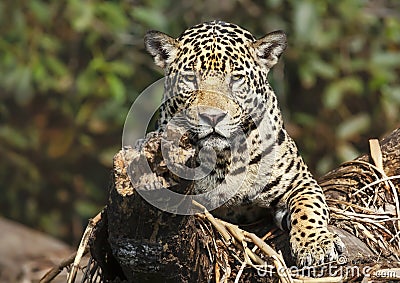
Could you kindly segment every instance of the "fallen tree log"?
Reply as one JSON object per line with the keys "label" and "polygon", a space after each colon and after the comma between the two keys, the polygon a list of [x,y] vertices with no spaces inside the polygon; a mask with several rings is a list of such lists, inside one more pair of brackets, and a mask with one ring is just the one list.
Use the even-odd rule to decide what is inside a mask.
{"label": "fallen tree log", "polygon": [[[180,178],[169,171],[161,150],[162,137],[152,133],[142,142],[140,149],[126,148],[115,155],[109,201],[90,238],[90,251],[92,260],[87,267],[85,282],[276,282],[353,282],[400,281],[400,220],[399,193],[400,183],[400,129],[396,129],[379,143],[370,140],[371,153],[341,165],[321,178],[319,182],[324,189],[331,212],[331,228],[339,234],[347,247],[347,252],[338,261],[312,268],[296,269],[290,254],[288,235],[276,229],[268,220],[245,227],[238,227],[215,218],[198,204],[199,213],[195,215],[177,215],[163,211],[144,200],[148,191],[155,198],[166,189],[183,194],[191,194],[191,182]],[[178,145],[170,145],[169,152],[184,163],[192,162],[193,152],[183,137]],[[177,202],[176,206],[188,204]],[[127,172],[131,172],[132,182]],[[144,170],[148,165],[151,170]]]}

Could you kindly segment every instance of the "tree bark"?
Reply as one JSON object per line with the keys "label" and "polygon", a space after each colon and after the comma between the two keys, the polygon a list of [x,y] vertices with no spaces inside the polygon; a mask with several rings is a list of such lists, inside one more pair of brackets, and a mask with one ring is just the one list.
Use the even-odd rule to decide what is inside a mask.
{"label": "tree bark", "polygon": [[[252,248],[256,243],[246,231],[254,233],[260,237],[273,231],[265,241],[277,251],[281,251],[286,267],[293,264],[289,249],[288,234],[276,230],[268,221],[241,228],[247,231],[236,230],[227,224],[223,230],[208,217],[197,215],[181,216],[162,211],[148,203],[136,190],[143,188],[155,192],[167,189],[184,194],[189,194],[192,188],[191,183],[178,177],[169,171],[163,159],[161,148],[162,138],[153,132],[142,143],[140,148],[122,150],[115,155],[109,200],[93,235],[90,247],[92,257],[101,269],[101,275],[104,282],[205,282],[234,282],[235,278],[240,282],[271,282],[280,279],[283,283],[285,279],[273,269],[266,273],[248,265],[241,271],[242,262],[250,255],[251,262],[265,261],[267,266],[278,266],[268,255],[262,252],[244,252],[247,247]],[[394,268],[399,266],[399,240],[396,234],[400,231],[398,194],[399,188],[399,179],[386,177],[400,175],[400,128],[380,141],[380,148],[373,142],[371,148],[373,152],[341,165],[321,178],[319,182],[324,189],[331,212],[331,228],[340,235],[347,247],[346,262],[335,263],[336,271],[345,267],[356,267],[363,271],[356,274],[341,274],[341,280],[361,280],[365,278],[388,281],[387,273],[393,281],[400,277]],[[171,145],[170,152],[187,164],[193,162],[193,150],[183,137],[179,145]],[[333,276],[330,282],[338,282],[337,271],[334,275],[321,266],[319,275],[314,270],[306,274],[314,277]],[[232,234],[244,235],[241,243]],[[230,233],[232,240],[227,240],[224,230]],[[147,163],[152,171],[142,170]],[[132,172],[133,180],[129,178],[127,171]],[[386,181],[376,181],[385,177]],[[301,278],[295,274],[293,278]]]}

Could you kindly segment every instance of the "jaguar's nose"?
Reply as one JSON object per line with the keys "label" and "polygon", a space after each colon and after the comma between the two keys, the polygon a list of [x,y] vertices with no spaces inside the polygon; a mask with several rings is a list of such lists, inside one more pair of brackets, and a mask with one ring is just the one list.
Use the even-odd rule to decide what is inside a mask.
{"label": "jaguar's nose", "polygon": [[205,123],[213,127],[214,127],[226,117],[227,113],[225,112],[220,111],[216,112],[212,111],[214,112],[203,112],[199,113],[199,118]]}

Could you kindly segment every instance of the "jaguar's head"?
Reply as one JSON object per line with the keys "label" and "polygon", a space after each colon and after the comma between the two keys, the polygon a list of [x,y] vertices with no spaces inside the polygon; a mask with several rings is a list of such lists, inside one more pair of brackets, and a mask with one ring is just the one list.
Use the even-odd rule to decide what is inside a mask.
{"label": "jaguar's head", "polygon": [[154,58],[156,64],[164,69],[166,74],[164,102],[161,108],[160,127],[165,127],[172,119],[179,124],[184,124],[186,129],[194,135],[201,146],[209,146],[219,150],[229,147],[229,140],[235,131],[250,131],[259,118],[267,113],[266,105],[270,88],[267,81],[267,76],[271,67],[275,65],[286,46],[286,35],[281,31],[275,31],[257,40],[250,32],[236,25],[219,21],[214,21],[201,24],[188,29],[176,39],[157,31],[149,31],[145,37],[145,46],[147,50]]}

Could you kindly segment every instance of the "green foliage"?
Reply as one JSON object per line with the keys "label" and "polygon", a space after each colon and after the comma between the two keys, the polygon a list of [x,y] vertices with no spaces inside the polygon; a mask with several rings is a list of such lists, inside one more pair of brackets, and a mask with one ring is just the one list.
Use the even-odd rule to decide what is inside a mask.
{"label": "green foliage", "polygon": [[143,37],[146,30],[155,29],[177,36],[187,27],[206,20],[221,19],[239,24],[259,36],[276,29],[286,30],[290,45],[269,77],[280,98],[288,129],[297,142],[310,167],[316,172],[321,173],[367,150],[367,139],[381,135],[398,126],[400,101],[400,34],[399,5],[395,0],[375,1],[334,1],[300,0],[230,1],[116,0],[112,1],[88,0],[65,0],[57,1],[31,0],[27,1],[4,1],[0,3],[0,182],[2,186],[1,213],[69,240],[77,241],[80,237],[79,227],[105,204],[108,191],[109,175],[113,154],[120,148],[123,123],[131,103],[140,92],[162,75],[160,70],[155,67],[143,48]]}

